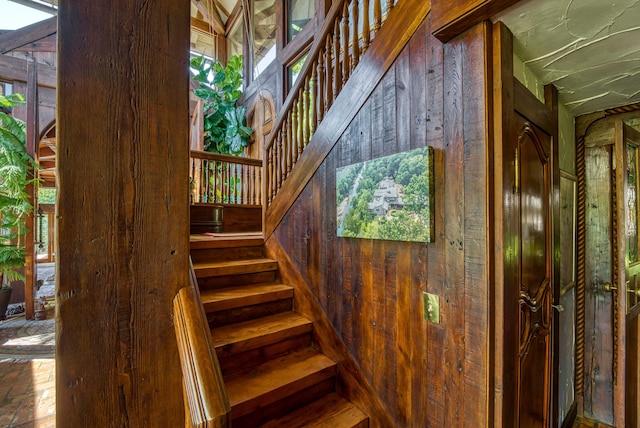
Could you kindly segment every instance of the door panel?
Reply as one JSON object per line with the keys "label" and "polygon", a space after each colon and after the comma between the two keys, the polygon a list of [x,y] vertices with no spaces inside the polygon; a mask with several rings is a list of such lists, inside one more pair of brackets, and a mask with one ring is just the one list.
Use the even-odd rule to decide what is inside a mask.
{"label": "door panel", "polygon": [[520,313],[518,366],[519,427],[548,427],[550,406],[551,328],[551,312],[552,292],[551,269],[552,263],[551,250],[552,246],[550,196],[551,189],[549,160],[551,145],[551,140],[549,136],[520,115],[516,115],[516,127],[519,131],[516,155],[516,188],[518,204],[520,208],[519,233],[520,237],[519,302]]}
{"label": "door panel", "polygon": [[638,342],[640,306],[640,253],[639,236],[640,214],[638,196],[640,184],[640,133],[620,121],[616,123],[616,163],[624,166],[616,170],[616,184],[625,191],[617,197],[616,215],[619,219],[617,233],[623,239],[617,239],[618,245],[615,252],[617,266],[625,273],[618,278],[617,289],[613,290],[616,297],[616,306],[614,310],[614,320],[617,332],[614,345],[616,380],[614,395],[616,425],[637,427],[640,422],[638,416],[640,406],[638,376],[639,363]]}

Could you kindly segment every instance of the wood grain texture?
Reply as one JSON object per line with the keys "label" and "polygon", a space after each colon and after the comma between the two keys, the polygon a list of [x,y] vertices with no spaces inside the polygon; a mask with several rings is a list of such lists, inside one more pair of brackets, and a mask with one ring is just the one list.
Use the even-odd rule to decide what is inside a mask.
{"label": "wood grain texture", "polygon": [[177,342],[182,366],[185,405],[187,414],[186,418],[193,426],[215,428],[221,428],[229,426],[229,417],[230,407],[220,368],[213,345],[197,288],[197,282],[195,286],[182,288],[174,300],[173,307]]}
{"label": "wood grain texture", "polygon": [[[0,77],[8,81],[16,81],[27,82],[27,60],[21,58],[17,58],[7,55],[0,55]],[[55,67],[43,65],[39,68],[38,85],[50,88],[56,88],[57,84],[56,69]]]}
{"label": "wood grain texture", "polygon": [[172,301],[179,289],[188,286],[188,74],[189,4],[162,0],[153,3],[135,0],[114,8],[112,2],[101,0],[85,4],[73,0],[60,5],[59,55],[60,61],[58,144],[59,161],[57,274],[56,401],[57,427],[102,426],[183,426],[184,418],[180,365],[172,317]]}
{"label": "wood grain texture", "polygon": [[432,0],[433,18],[433,34],[443,42],[447,42],[469,29],[519,1],[520,0],[460,0],[453,2],[446,0]]}
{"label": "wood grain texture", "polygon": [[57,32],[57,17],[54,16],[43,21],[12,31],[10,31],[0,35],[0,54],[4,54],[13,50],[38,41],[54,34]]}
{"label": "wood grain texture", "polygon": [[[319,167],[268,242],[267,247],[276,253],[282,274],[296,276],[308,286],[295,292],[294,304],[317,311],[330,323],[318,335],[328,329],[335,332],[390,417],[392,426],[488,426],[492,395],[488,392],[489,364],[489,224],[488,195],[490,151],[486,129],[490,114],[484,104],[490,85],[486,63],[489,30],[483,24],[445,48],[432,34],[428,17],[417,30],[380,83],[338,139],[336,145]],[[336,238],[335,169],[353,163],[427,145],[434,146],[435,206],[435,242],[428,244]],[[424,291],[438,294],[441,305],[441,324],[432,324],[422,319],[422,295]],[[321,233],[299,234],[309,228],[311,218],[320,215]],[[290,266],[284,260],[283,254],[289,255]],[[372,421],[377,419],[367,410]]]}
{"label": "wood grain texture", "polygon": [[308,182],[313,174],[340,138],[351,121],[362,107],[378,83],[429,11],[431,2],[420,0],[408,0],[399,3],[393,10],[376,39],[383,40],[378,43],[374,40],[352,75],[338,97],[340,105],[332,108],[318,127],[309,145],[298,160],[296,166],[279,191],[279,196],[273,202],[265,214],[265,238],[269,237]]}

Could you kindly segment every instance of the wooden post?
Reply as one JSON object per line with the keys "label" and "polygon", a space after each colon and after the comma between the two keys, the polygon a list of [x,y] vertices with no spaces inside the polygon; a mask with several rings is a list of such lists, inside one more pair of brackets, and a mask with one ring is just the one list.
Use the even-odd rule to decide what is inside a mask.
{"label": "wooden post", "polygon": [[87,2],[69,0],[59,5],[58,147],[57,284],[56,397],[57,427],[174,427],[185,426],[180,366],[172,318],[172,300],[180,288],[188,286],[189,210],[188,158],[189,154],[188,58],[189,46],[189,2],[133,0],[117,4],[107,0]]}
{"label": "wooden post", "polygon": [[[35,209],[26,219],[26,224],[28,229],[25,239],[25,250],[26,254],[25,263],[25,315],[26,319],[33,320],[35,317],[35,288],[36,280],[35,257],[35,234],[37,203],[36,187],[32,184],[27,186],[26,192],[29,196],[29,201]],[[32,60],[27,63],[27,84],[26,99],[27,103],[26,122],[26,149],[29,155],[37,161],[38,154],[37,151],[39,136],[38,117],[38,104],[37,67],[36,62]],[[32,175],[36,171],[31,171]]]}

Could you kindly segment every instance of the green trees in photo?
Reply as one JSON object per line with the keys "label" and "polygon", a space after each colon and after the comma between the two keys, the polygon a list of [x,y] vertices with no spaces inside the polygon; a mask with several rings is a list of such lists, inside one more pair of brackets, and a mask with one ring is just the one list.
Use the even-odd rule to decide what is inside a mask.
{"label": "green trees in photo", "polygon": [[[415,150],[365,162],[358,185],[357,193],[343,221],[341,236],[375,239],[431,242],[433,186],[432,148],[426,147]],[[374,194],[379,185],[386,178],[392,178],[404,204],[402,209],[391,209],[384,215],[374,215],[369,205],[374,199]],[[357,166],[362,164],[357,164],[347,172],[343,172],[337,183],[336,191],[338,204],[348,196],[355,181]]]}

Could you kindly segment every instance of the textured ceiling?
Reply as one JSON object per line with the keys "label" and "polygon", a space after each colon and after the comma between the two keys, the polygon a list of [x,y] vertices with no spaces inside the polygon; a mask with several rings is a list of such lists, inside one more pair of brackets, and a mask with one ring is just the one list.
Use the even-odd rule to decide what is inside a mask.
{"label": "textured ceiling", "polygon": [[561,100],[575,116],[612,107],[640,102],[640,0],[523,0],[493,19],[504,22],[515,36],[515,52],[544,84],[553,83],[559,90]]}

